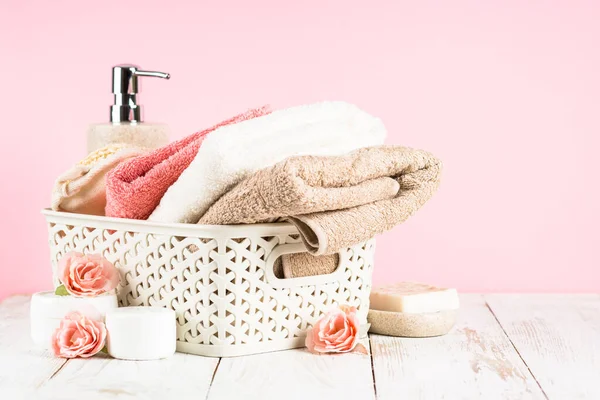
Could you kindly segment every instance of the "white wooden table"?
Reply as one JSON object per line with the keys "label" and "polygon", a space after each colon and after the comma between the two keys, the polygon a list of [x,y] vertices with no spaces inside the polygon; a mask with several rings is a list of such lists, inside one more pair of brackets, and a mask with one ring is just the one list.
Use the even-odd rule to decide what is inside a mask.
{"label": "white wooden table", "polygon": [[33,350],[29,337],[28,296],[11,297],[0,304],[0,399],[165,399],[172,400],[195,399],[276,399],[280,400],[353,399],[600,399],[600,295],[583,295],[463,295],[459,321],[450,334],[440,338],[417,339],[387,337],[373,334],[364,343],[371,352],[371,356],[356,354],[336,356],[316,356],[302,349],[235,358],[216,359],[178,353],[169,360],[137,362],[115,360],[103,355],[88,359],[67,360],[56,358],[47,352]]}

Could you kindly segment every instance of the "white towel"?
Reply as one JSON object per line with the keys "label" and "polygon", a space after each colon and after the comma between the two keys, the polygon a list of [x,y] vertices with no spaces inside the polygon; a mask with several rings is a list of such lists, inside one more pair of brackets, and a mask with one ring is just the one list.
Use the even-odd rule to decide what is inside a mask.
{"label": "white towel", "polygon": [[354,105],[342,102],[323,102],[276,111],[271,114],[219,128],[207,136],[194,159],[180,177],[167,191],[156,208],[148,219],[152,221],[167,222],[196,223],[212,204],[239,182],[260,169],[271,166],[291,156],[298,155],[340,155],[359,148],[383,144],[386,134],[385,128],[381,120],[368,114]]}

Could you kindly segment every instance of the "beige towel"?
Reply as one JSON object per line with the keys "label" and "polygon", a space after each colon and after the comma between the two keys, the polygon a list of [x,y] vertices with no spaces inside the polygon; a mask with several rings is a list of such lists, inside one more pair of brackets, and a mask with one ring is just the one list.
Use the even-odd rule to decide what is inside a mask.
{"label": "beige towel", "polygon": [[[200,220],[200,224],[233,224],[272,221],[279,218],[286,218],[296,225],[309,252],[318,256],[336,253],[343,248],[352,246],[387,230],[404,221],[424,204],[433,194],[439,185],[441,170],[441,162],[428,152],[397,146],[378,146],[360,149],[343,156],[298,156],[289,158],[271,167],[259,171],[239,184],[217,201]],[[295,265],[282,265],[285,277],[313,275],[320,271],[329,272],[332,258],[324,258],[316,263],[328,267],[323,269],[311,264],[309,272],[295,270]],[[307,267],[305,256],[292,255],[286,261]]]}
{"label": "beige towel", "polygon": [[95,215],[105,215],[106,195],[105,177],[108,172],[123,160],[143,154],[147,150],[126,144],[111,144],[91,153],[85,158],[58,177],[53,187],[51,205],[53,210]]}
{"label": "beige towel", "polygon": [[285,254],[281,256],[281,262],[280,271],[275,270],[275,275],[279,278],[290,278],[310,276],[320,275],[332,273],[336,270],[339,264],[339,254],[335,254],[320,256],[313,256],[312,254],[304,252],[306,253]]}
{"label": "beige towel", "polygon": [[275,276],[280,279],[320,275],[332,273],[336,270],[339,264],[339,255],[335,254],[322,256],[314,256],[306,252],[302,253],[288,254],[283,255],[275,261],[273,268]]}

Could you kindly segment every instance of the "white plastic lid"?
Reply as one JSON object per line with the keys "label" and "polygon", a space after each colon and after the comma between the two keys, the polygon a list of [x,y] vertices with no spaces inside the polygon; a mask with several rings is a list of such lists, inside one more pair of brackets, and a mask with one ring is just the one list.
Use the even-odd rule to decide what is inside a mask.
{"label": "white plastic lid", "polygon": [[114,293],[108,294],[104,294],[94,297],[76,297],[71,295],[63,296],[56,295],[53,291],[37,292],[32,296],[31,305],[31,312],[48,318],[57,318],[61,319],[70,312],[77,311],[92,319],[99,320],[103,320],[107,311],[118,307],[118,300]]}

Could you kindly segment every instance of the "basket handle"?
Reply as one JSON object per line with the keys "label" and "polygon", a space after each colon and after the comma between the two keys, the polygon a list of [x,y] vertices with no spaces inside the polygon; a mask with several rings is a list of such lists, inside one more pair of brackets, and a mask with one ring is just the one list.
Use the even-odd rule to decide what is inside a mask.
{"label": "basket handle", "polygon": [[[285,278],[281,279],[276,277],[274,271],[274,265],[276,260],[283,255],[287,254],[302,253],[307,251],[305,245],[302,243],[290,243],[286,244],[279,244],[275,246],[267,258],[266,263],[266,280],[273,288],[287,288],[307,285],[324,284],[339,281],[344,277],[344,270],[339,264],[335,271],[329,274],[325,274],[316,276],[311,276],[292,278]],[[340,265],[342,261],[342,257],[340,255]]]}

